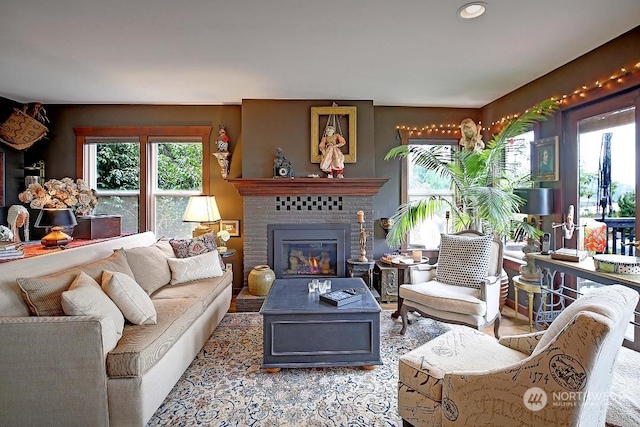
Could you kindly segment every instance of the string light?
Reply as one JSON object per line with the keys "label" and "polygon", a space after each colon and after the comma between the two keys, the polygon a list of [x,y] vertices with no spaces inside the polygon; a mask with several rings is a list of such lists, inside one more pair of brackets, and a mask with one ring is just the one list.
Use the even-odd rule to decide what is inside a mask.
{"label": "string light", "polygon": [[[616,83],[621,84],[625,81],[624,77],[640,71],[640,61],[634,64],[633,69],[628,69],[622,66],[619,72],[612,73],[606,81],[596,80],[594,84],[590,85],[584,84],[572,92],[564,94],[560,96],[552,96],[550,99],[561,105],[566,106],[570,104],[575,100],[584,99],[591,90],[599,89],[606,85],[607,87],[611,86],[607,83]],[[408,131],[411,136],[414,132],[418,135],[456,134],[460,134],[459,124],[439,123],[431,123],[421,127],[402,125],[395,126],[399,130]],[[519,114],[511,114],[491,122],[489,130],[517,118]],[[479,126],[481,126],[481,122],[478,122]],[[525,113],[529,112],[528,108]]]}

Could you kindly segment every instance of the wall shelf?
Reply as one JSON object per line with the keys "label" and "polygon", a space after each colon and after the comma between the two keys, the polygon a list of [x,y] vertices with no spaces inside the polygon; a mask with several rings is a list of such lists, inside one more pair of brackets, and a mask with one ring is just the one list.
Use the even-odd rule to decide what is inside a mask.
{"label": "wall shelf", "polygon": [[345,178],[341,179],[315,178],[236,178],[228,180],[237,190],[241,196],[279,196],[284,195],[288,196],[309,195],[328,195],[369,196],[373,196],[377,194],[379,190],[390,178]]}

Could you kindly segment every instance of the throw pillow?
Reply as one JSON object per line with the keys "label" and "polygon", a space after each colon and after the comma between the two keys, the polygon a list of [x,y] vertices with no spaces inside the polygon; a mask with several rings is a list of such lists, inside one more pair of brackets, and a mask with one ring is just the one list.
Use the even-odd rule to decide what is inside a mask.
{"label": "throw pillow", "polygon": [[157,323],[157,314],[154,306],[150,298],[140,286],[135,281],[132,277],[122,273],[105,270],[102,277],[102,288],[107,295],[112,299],[127,320],[134,324],[140,325]]}
{"label": "throw pillow", "polygon": [[80,272],[84,272],[97,282],[101,283],[102,271],[107,270],[121,272],[133,278],[133,273],[130,268],[123,250],[119,249],[108,257],[93,262],[56,273],[44,276],[29,278],[17,278],[17,282],[21,289],[22,294],[32,314],[38,316],[63,316],[64,312],[61,302],[61,293],[68,289]]}
{"label": "throw pillow", "polygon": [[171,279],[171,272],[166,259],[175,257],[172,247],[167,239],[161,239],[152,246],[144,247],[139,247],[125,250],[126,257],[133,274],[136,281],[145,291],[149,296],[157,290],[163,286],[168,284]]}
{"label": "throw pillow", "polygon": [[92,316],[100,318],[108,318],[113,324],[114,337],[108,335],[108,331],[104,327],[102,331],[105,353],[113,349],[122,335],[125,321],[122,313],[116,305],[103,291],[98,283],[84,272],[80,272],[67,291],[62,292],[61,297],[61,303],[65,314],[71,316]]}
{"label": "throw pillow", "polygon": [[436,273],[436,280],[448,284],[477,288],[488,275],[491,248],[493,237],[489,235],[485,236],[463,236],[442,234],[437,268]]}
{"label": "throw pillow", "polygon": [[[177,258],[186,258],[217,250],[215,232],[211,232],[189,239],[171,239],[170,243],[173,248]],[[220,265],[223,271],[227,268],[221,256],[218,256]]]}
{"label": "throw pillow", "polygon": [[174,285],[191,281],[223,276],[223,272],[218,261],[218,253],[215,249],[213,252],[209,252],[199,255],[187,258],[170,258],[168,261],[171,271],[171,279],[170,284]]}

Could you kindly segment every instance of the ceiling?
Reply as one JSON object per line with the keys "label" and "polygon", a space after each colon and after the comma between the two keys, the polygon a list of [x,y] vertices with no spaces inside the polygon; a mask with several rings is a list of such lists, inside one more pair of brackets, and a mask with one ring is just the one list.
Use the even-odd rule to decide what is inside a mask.
{"label": "ceiling", "polygon": [[3,0],[0,9],[0,96],[21,102],[41,101],[46,104],[240,104],[243,99],[317,99],[372,100],[375,105],[479,108],[640,25],[640,0],[487,0],[487,13],[473,21],[458,18],[455,11],[469,0],[235,0],[231,1],[201,0]]}

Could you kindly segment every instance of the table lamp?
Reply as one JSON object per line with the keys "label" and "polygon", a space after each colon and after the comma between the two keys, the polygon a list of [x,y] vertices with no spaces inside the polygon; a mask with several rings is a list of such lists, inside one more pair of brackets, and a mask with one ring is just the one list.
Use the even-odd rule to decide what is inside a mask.
{"label": "table lamp", "polygon": [[523,213],[534,216],[539,216],[536,218],[537,226],[542,231],[542,216],[550,215],[553,214],[553,188],[521,188],[514,190],[514,193],[526,201],[520,208],[520,212]]}
{"label": "table lamp", "polygon": [[182,219],[183,222],[199,222],[200,224],[194,229],[192,233],[194,237],[213,231],[210,224],[219,221],[221,217],[215,198],[215,196],[191,196]]}
{"label": "table lamp", "polygon": [[76,226],[77,224],[76,218],[71,209],[63,209],[44,208],[40,212],[33,227],[40,228],[50,228],[50,232],[45,236],[41,240],[42,245],[46,247],[57,247],[66,245],[74,239],[62,231],[65,228],[71,228]]}

